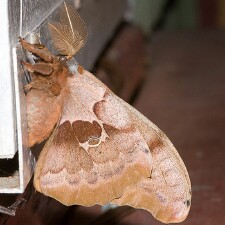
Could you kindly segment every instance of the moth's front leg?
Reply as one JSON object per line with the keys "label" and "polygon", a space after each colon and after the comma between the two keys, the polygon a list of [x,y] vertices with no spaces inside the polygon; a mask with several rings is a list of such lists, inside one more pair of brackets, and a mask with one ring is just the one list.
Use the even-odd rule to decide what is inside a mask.
{"label": "moth's front leg", "polygon": [[52,62],[55,57],[54,56],[51,52],[49,52],[47,48],[43,45],[39,44],[31,44],[27,42],[23,39],[20,37],[19,36],[19,40],[23,48],[30,52],[34,53],[35,54],[41,58],[45,61],[48,62]]}
{"label": "moth's front leg", "polygon": [[41,74],[42,75],[50,75],[53,71],[53,67],[50,63],[40,62],[33,64],[31,64],[23,61],[21,62],[22,64],[25,68],[26,69],[31,73],[32,73],[36,72]]}
{"label": "moth's front leg", "polygon": [[[40,89],[44,89],[48,88],[49,84],[50,83],[51,83],[50,79],[48,79],[48,75],[52,74],[53,70],[54,70],[52,65],[49,63],[41,62],[33,64],[32,64],[22,61],[22,64],[27,71],[31,73],[31,80],[24,88],[26,92],[33,88]],[[46,78],[44,77],[47,76]]]}

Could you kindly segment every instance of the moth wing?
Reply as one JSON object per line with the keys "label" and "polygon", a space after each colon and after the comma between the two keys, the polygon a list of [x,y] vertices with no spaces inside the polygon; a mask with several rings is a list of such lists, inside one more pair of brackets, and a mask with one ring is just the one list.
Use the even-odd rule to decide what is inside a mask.
{"label": "moth wing", "polygon": [[120,197],[128,186],[138,183],[142,178],[151,176],[152,158],[148,146],[139,130],[135,127],[126,107],[99,81],[92,75],[85,70],[82,75],[80,73],[68,78],[68,82],[62,92],[64,102],[62,112],[62,117],[57,127],[51,137],[46,144],[39,157],[36,167],[34,179],[34,184],[36,189],[41,192],[56,199],[66,205],[71,205],[75,204],[88,206],[96,204],[105,204],[116,198]]}
{"label": "moth wing", "polygon": [[132,187],[128,187],[122,197],[112,202],[118,205],[129,205],[135,208],[144,209],[150,212],[157,219],[165,223],[180,222],[184,220],[187,216],[190,208],[191,200],[191,185],[188,173],[184,164],[176,149],[165,134],[155,125],[134,108],[119,98],[119,101],[126,106],[136,126],[140,131],[149,147],[153,158],[153,165],[151,177],[142,179],[138,184]]}

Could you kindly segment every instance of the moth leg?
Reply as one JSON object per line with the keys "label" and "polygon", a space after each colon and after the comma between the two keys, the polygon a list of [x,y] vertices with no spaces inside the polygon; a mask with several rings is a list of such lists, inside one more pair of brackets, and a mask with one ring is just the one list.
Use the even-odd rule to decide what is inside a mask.
{"label": "moth leg", "polygon": [[31,44],[27,42],[23,39],[20,37],[19,36],[19,40],[23,48],[30,52],[35,54],[39,57],[43,59],[44,61],[48,62],[52,62],[54,58],[54,54],[53,56],[44,45],[38,44]]}
{"label": "moth leg", "polygon": [[42,90],[46,88],[47,84],[45,84],[46,82],[47,81],[43,79],[38,77],[34,77],[34,79],[28,84],[24,86],[25,92],[27,93],[32,89],[37,89]]}
{"label": "moth leg", "polygon": [[23,61],[21,62],[24,67],[31,73],[32,73],[36,72],[41,74],[42,75],[49,75],[53,72],[53,68],[51,64],[40,62],[39,62],[35,64],[31,64]]}
{"label": "moth leg", "polygon": [[25,93],[27,93],[31,90],[33,86],[32,82],[24,86]]}
{"label": "moth leg", "polygon": [[39,75],[34,74],[32,81],[28,84],[24,86],[25,92],[27,93],[32,89],[42,90],[49,96],[53,96],[51,95],[58,96],[60,94],[61,88],[58,84],[53,82],[50,77],[37,76]]}

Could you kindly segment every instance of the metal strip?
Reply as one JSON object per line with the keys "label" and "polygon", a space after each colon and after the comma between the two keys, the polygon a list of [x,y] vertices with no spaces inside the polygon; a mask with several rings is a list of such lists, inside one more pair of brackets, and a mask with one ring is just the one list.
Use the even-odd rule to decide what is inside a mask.
{"label": "metal strip", "polygon": [[0,54],[0,69],[1,73],[0,90],[0,145],[0,158],[12,158],[16,152],[15,141],[15,120],[13,101],[13,89],[12,85],[13,85],[11,61],[11,45],[9,37],[9,25],[8,4],[8,0],[1,0],[0,5],[0,13],[1,17],[0,24],[1,29]]}

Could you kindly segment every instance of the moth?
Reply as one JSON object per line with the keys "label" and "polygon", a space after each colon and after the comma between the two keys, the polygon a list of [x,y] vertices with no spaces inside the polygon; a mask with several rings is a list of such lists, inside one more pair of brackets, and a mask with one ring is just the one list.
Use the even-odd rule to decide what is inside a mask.
{"label": "moth", "polygon": [[191,202],[191,186],[189,177],[184,164],[175,148],[163,132],[134,108],[117,96],[91,73],[85,70],[72,58],[84,45],[87,39],[87,29],[84,22],[72,6],[64,3],[57,21],[49,24],[49,28],[54,46],[59,55],[52,54],[43,44],[31,44],[21,38],[20,42],[24,49],[39,57],[34,64],[23,62],[24,67],[30,72],[32,80],[25,86],[27,103],[28,136],[27,145],[29,147],[47,140],[37,162],[34,177],[34,185],[36,190],[59,201],[65,205],[76,205],[91,206],[96,204],[103,205],[109,203],[120,205],[129,205],[135,208],[148,210],[157,219],[165,223],[180,222],[184,220],[188,214]]}

